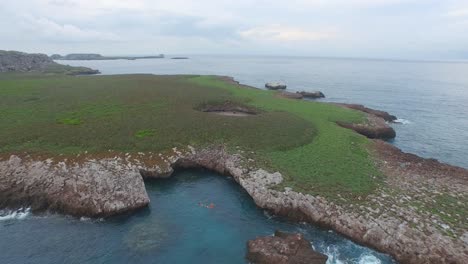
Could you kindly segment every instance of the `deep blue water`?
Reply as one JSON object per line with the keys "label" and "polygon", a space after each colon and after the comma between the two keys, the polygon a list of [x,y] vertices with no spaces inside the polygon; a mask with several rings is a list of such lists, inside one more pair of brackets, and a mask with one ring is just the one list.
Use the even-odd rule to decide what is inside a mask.
{"label": "deep blue water", "polygon": [[[38,216],[26,215],[22,217],[0,217],[0,263],[42,263],[46,264],[61,263],[220,263],[245,263],[246,241],[257,236],[271,235],[276,229],[304,233],[312,242],[315,249],[330,256],[329,263],[394,263],[389,257],[353,243],[330,231],[318,229],[309,225],[291,223],[269,215],[257,207],[249,196],[233,179],[205,171],[180,171],[171,179],[146,183],[151,200],[150,207],[131,215],[102,220],[80,219],[55,215]],[[212,209],[200,205],[215,204]]]}
{"label": "deep blue water", "polygon": [[406,124],[394,124],[397,136],[393,143],[402,150],[429,158],[435,158],[447,163],[468,168],[468,63],[452,62],[431,62],[322,58],[276,57],[206,56],[198,55],[185,60],[158,59],[154,60],[86,61],[62,61],[69,64],[87,66],[99,69],[104,74],[137,73],[170,74],[211,74],[232,76],[242,83],[261,88],[269,81],[281,81],[287,84],[289,90],[320,90],[325,93],[327,101],[358,103],[371,107],[387,111],[404,120]]}

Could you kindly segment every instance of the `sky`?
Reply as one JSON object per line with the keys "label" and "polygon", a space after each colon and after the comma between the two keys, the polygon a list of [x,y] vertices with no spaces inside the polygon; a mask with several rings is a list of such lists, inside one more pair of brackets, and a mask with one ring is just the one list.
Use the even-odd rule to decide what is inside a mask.
{"label": "sky", "polygon": [[253,1],[241,0],[203,0],[193,1],[171,0],[20,0],[0,0],[0,49],[52,54],[83,53],[100,53],[106,55],[196,54],[273,55],[415,59],[468,59],[468,0],[290,0],[286,1],[264,0]]}

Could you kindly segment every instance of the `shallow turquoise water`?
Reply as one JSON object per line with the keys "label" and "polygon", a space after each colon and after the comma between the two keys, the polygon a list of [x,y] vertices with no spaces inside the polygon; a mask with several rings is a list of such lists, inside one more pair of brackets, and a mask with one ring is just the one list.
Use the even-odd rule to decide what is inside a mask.
{"label": "shallow turquoise water", "polygon": [[[80,219],[55,215],[37,216],[21,214],[0,217],[0,263],[155,263],[245,263],[246,241],[257,236],[271,235],[276,229],[304,233],[318,251],[325,253],[331,257],[328,263],[395,263],[388,256],[358,245],[330,231],[318,229],[309,225],[292,223],[272,216],[255,206],[253,200],[230,178],[206,171],[179,171],[171,179],[146,183],[147,189],[152,202],[148,208],[129,215],[103,220]],[[215,206],[211,208],[204,207],[211,204]]]}

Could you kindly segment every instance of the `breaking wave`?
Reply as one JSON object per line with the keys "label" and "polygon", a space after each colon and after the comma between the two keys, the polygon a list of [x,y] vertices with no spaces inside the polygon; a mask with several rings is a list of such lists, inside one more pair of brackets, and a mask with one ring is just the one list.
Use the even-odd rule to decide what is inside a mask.
{"label": "breaking wave", "polygon": [[19,209],[14,211],[8,210],[0,210],[0,221],[14,220],[15,219],[20,220],[26,218],[30,213],[30,208],[21,208]]}
{"label": "breaking wave", "polygon": [[393,121],[394,123],[403,124],[411,124],[412,122],[408,120],[400,118],[397,119]]}

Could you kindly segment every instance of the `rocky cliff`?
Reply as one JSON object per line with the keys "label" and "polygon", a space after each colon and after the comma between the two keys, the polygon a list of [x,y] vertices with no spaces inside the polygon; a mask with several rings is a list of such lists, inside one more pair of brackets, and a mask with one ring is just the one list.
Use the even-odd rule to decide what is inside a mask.
{"label": "rocky cliff", "polygon": [[0,51],[0,72],[19,72],[40,71],[44,70],[48,67],[56,63],[45,54],[30,54],[14,51]]}
{"label": "rocky cliff", "polygon": [[23,72],[21,73],[30,72],[57,73],[62,73],[71,75],[90,74],[95,74],[99,73],[99,71],[84,67],[74,67],[66,65],[62,65],[57,63],[53,61],[53,59],[44,54],[32,54],[15,51],[4,51],[0,50],[0,73],[9,72]]}

